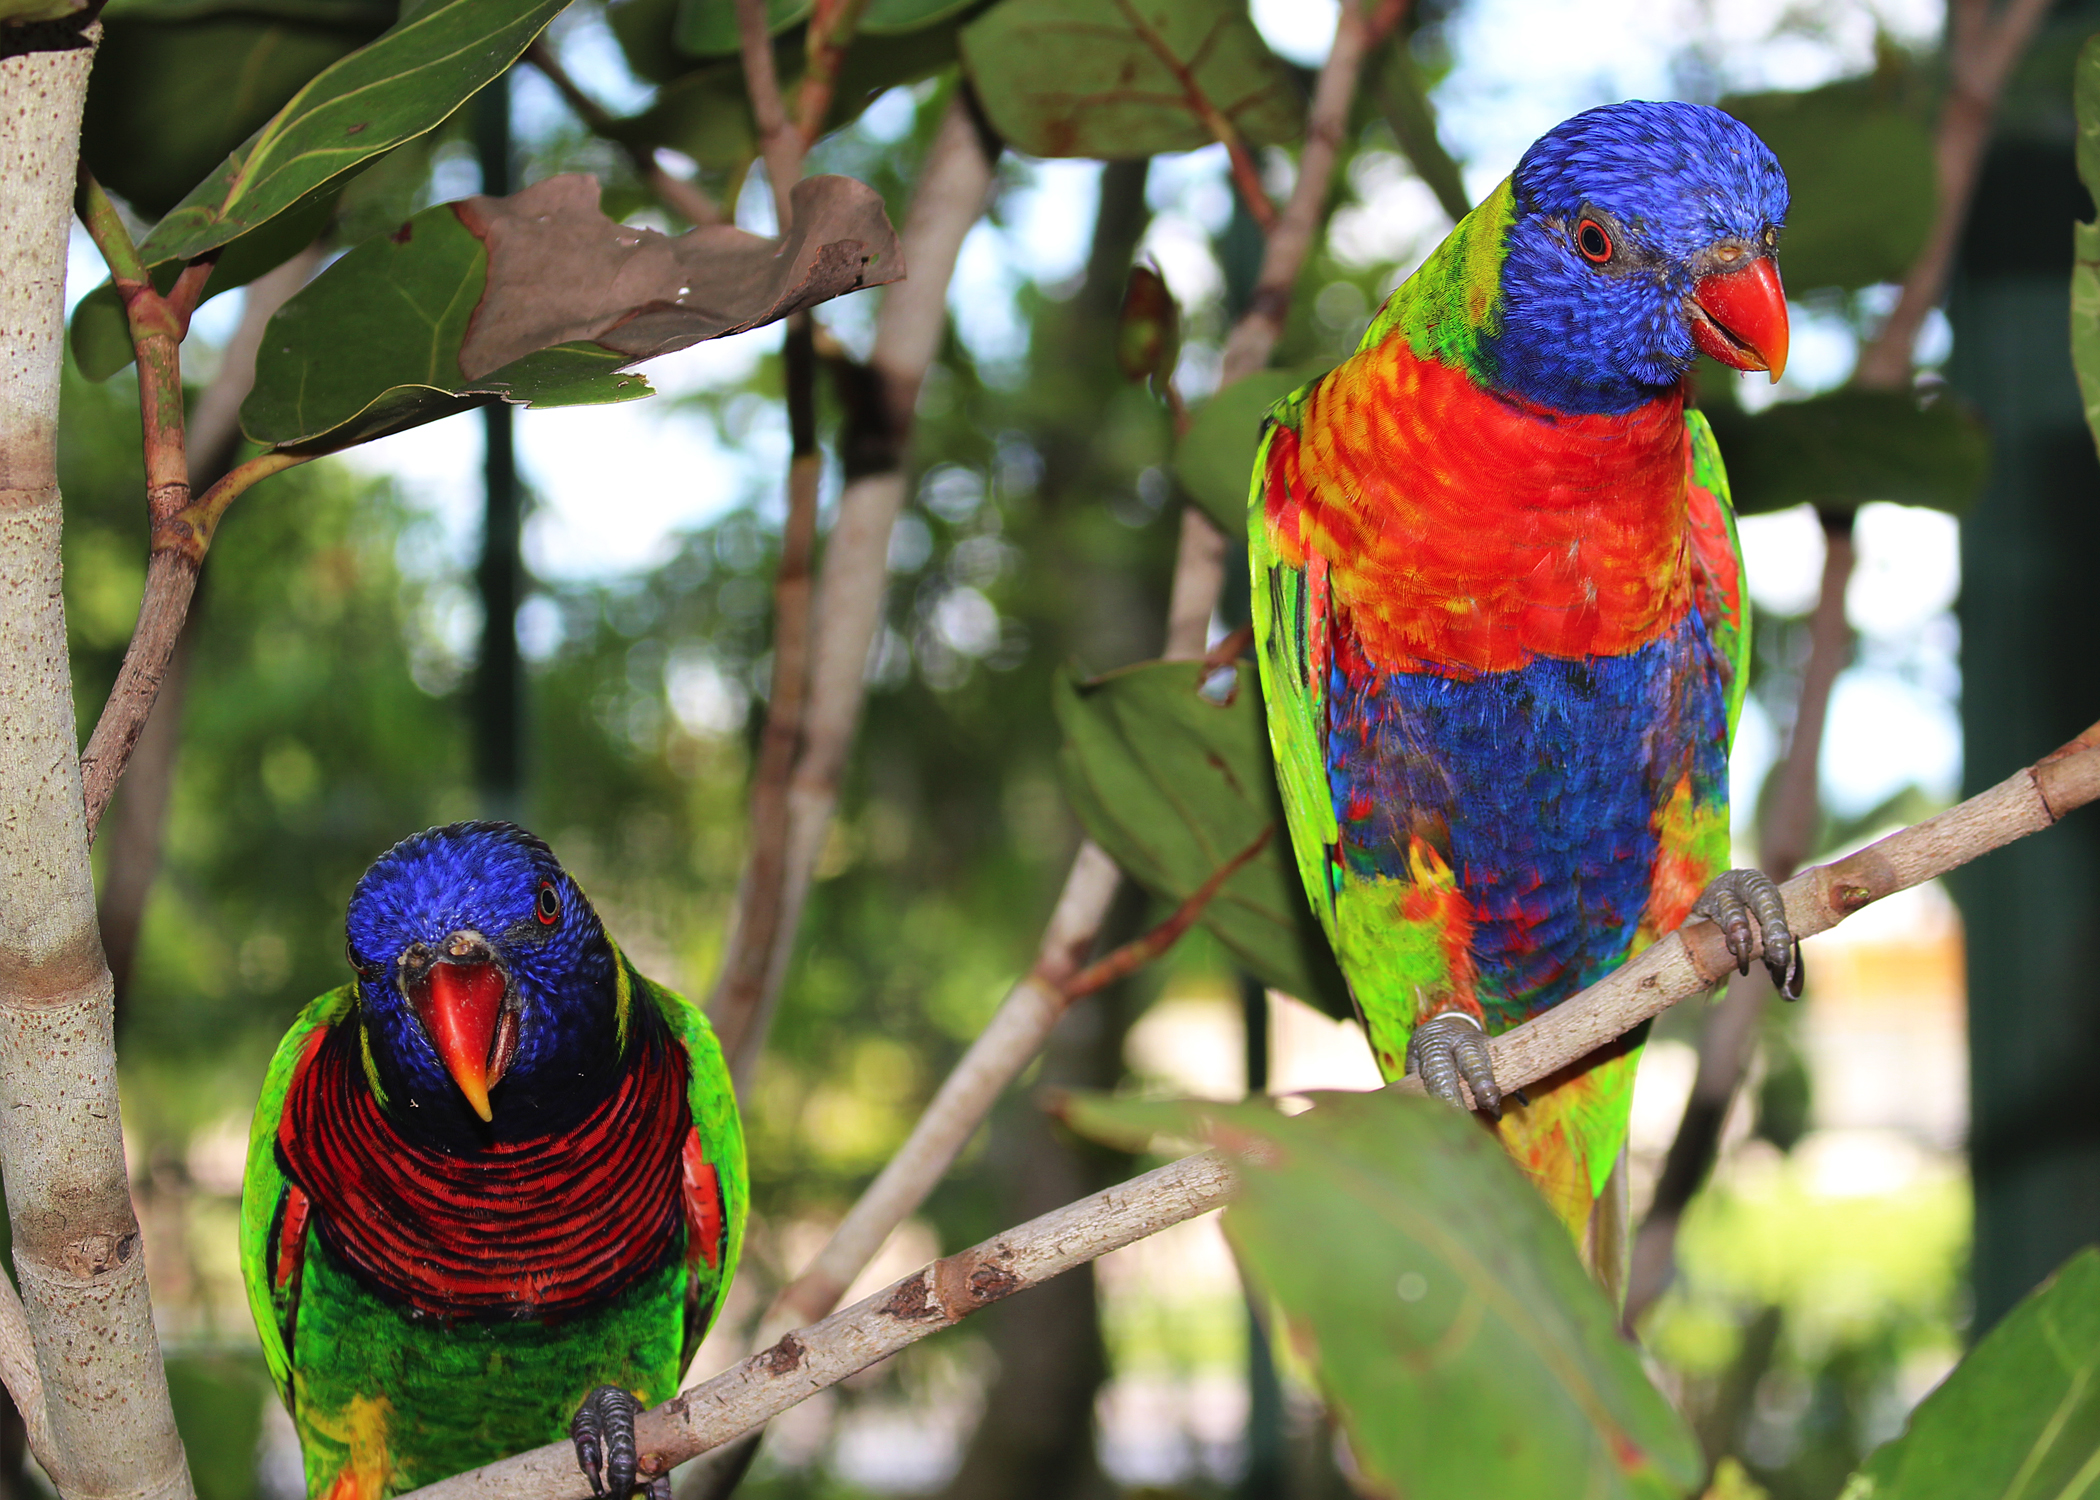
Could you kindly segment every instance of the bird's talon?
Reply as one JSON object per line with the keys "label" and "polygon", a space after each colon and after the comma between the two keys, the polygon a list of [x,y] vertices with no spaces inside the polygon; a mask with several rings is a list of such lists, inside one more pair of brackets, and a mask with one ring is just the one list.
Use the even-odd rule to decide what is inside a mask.
{"label": "bird's talon", "polygon": [[[635,1485],[638,1464],[633,1425],[641,1405],[631,1393],[612,1385],[599,1385],[584,1399],[571,1421],[570,1433],[581,1469],[590,1481],[593,1495],[613,1500],[629,1500]],[[669,1500],[667,1476],[655,1476],[647,1486],[653,1500]],[[658,1480],[665,1480],[665,1494],[657,1494]]]}
{"label": "bird's talon", "polygon": [[1747,975],[1753,959],[1761,960],[1782,996],[1796,1000],[1802,991],[1803,972],[1798,943],[1787,925],[1784,903],[1777,886],[1765,873],[1754,869],[1733,869],[1712,881],[1692,908],[1692,914],[1712,919],[1721,929],[1725,943],[1740,975]]}
{"label": "bird's talon", "polygon": [[1420,1073],[1426,1092],[1463,1111],[1469,1106],[1460,1080],[1471,1093],[1476,1107],[1500,1120],[1502,1093],[1493,1076],[1492,1061],[1484,1031],[1478,1022],[1463,1012],[1447,1012],[1424,1021],[1412,1032],[1406,1056],[1406,1071]]}

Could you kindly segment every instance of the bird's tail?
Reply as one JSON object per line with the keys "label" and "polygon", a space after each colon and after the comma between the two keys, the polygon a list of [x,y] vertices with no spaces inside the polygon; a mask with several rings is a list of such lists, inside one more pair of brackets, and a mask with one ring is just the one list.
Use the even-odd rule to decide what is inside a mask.
{"label": "bird's tail", "polygon": [[1527,1174],[1569,1231],[1589,1272],[1615,1301],[1623,1300],[1631,1240],[1624,1159],[1633,1083],[1640,1047],[1615,1044],[1559,1073],[1526,1087],[1524,1100],[1506,1099],[1497,1134],[1510,1155]]}

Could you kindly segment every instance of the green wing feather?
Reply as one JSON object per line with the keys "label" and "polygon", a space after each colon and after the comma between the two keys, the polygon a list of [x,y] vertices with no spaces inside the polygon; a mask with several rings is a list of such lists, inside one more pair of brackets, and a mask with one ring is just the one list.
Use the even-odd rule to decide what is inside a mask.
{"label": "green wing feather", "polygon": [[342,1020],[354,1008],[354,986],[346,985],[315,998],[300,1013],[279,1044],[267,1070],[252,1122],[241,1201],[240,1262],[251,1310],[262,1343],[266,1364],[281,1398],[290,1406],[292,1377],[289,1333],[299,1288],[296,1279],[281,1290],[272,1287],[269,1266],[270,1241],[289,1185],[276,1156],[276,1141],[289,1084],[311,1038]]}
{"label": "green wing feather", "polygon": [[1692,454],[1692,484],[1713,496],[1725,532],[1727,557],[1732,560],[1732,571],[1711,565],[1720,560],[1716,550],[1700,549],[1713,583],[1713,596],[1708,608],[1709,628],[1724,660],[1730,665],[1727,704],[1728,741],[1731,749],[1748,687],[1752,646],[1751,605],[1744,583],[1746,572],[1729,483],[1719,449],[1707,417],[1695,408],[1685,412]]}
{"label": "green wing feather", "polygon": [[702,1012],[681,995],[641,975],[622,955],[620,960],[632,992],[647,998],[684,1048],[689,1062],[689,1106],[705,1157],[717,1169],[725,1234],[718,1265],[710,1268],[703,1259],[692,1262],[686,1306],[702,1310],[685,1328],[681,1370],[688,1365],[722,1306],[739,1260],[749,1200],[745,1145],[731,1078],[713,1029]]}

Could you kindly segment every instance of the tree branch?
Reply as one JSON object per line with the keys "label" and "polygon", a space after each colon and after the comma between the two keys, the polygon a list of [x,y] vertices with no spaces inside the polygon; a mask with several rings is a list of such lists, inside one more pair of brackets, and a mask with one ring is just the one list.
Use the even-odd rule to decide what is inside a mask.
{"label": "tree branch", "polygon": [[796,123],[803,151],[816,142],[830,110],[847,51],[868,0],[817,0],[806,31],[807,63],[798,93]]}
{"label": "tree branch", "polygon": [[[0,718],[9,746],[0,760],[0,1175],[6,1182],[22,1320],[7,1306],[0,1325],[12,1332],[0,1369],[26,1419],[45,1439],[39,1456],[64,1493],[130,1500],[188,1497],[191,1489],[152,1321],[138,1227],[126,1181],[111,1021],[110,981],[98,943],[63,609],[56,441],[64,324],[63,288],[83,98],[100,26],[93,25],[79,47],[0,58]],[[33,1353],[34,1382],[20,1336],[26,1330]]]}
{"label": "tree branch", "polygon": [[[253,483],[318,456],[263,453],[232,469],[199,500],[154,518],[145,589],[137,623],[116,680],[85,751],[80,756],[87,835],[91,840],[155,703],[188,612],[202,561],[224,509]],[[188,499],[186,475],[179,492]]]}
{"label": "tree branch", "polygon": [[1913,348],[1926,315],[1943,295],[2005,83],[2050,8],[2050,0],[2010,0],[1993,20],[1990,0],[1953,0],[1950,17],[1949,78],[1936,134],[1935,153],[1938,198],[1926,241],[1905,279],[1897,304],[1858,361],[1853,382],[1864,389],[1904,389],[1910,384]]}
{"label": "tree branch", "polygon": [[[860,432],[848,434],[849,470],[816,585],[797,754],[787,769],[763,768],[754,781],[753,840],[716,992],[709,1009],[738,1080],[747,1080],[762,1047],[789,962],[807,894],[831,824],[865,695],[865,671],[887,593],[889,536],[906,497],[909,438],[918,391],[936,353],[946,320],[946,291],[963,239],[982,212],[991,186],[991,164],[967,111],[958,100],[949,107],[932,144],[900,238],[900,250],[913,275],[883,293]],[[768,798],[763,823],[758,810],[761,792]]]}
{"label": "tree branch", "polygon": [[[753,1429],[789,1407],[985,1306],[1230,1200],[1231,1171],[1216,1155],[1203,1152],[1018,1226],[968,1250],[943,1258],[821,1322],[786,1335],[723,1374],[647,1414],[636,1426],[647,1473],[658,1473]],[[2052,823],[2100,795],[2100,722],[2070,744],[1976,797],[1833,864],[1809,870],[1783,887],[1789,921],[1802,936],[1827,930],[1872,902],[1930,879]],[[1734,967],[1718,927],[1703,919],[1666,937],[1610,976],[1542,1016],[1490,1041],[1495,1075],[1509,1087],[1526,1086],[1566,1068],[1671,1005],[1711,990]],[[553,1444],[414,1491],[412,1500],[580,1500],[589,1491],[568,1444]],[[1388,1086],[1394,1092],[1421,1094],[1418,1076]]]}
{"label": "tree branch", "polygon": [[1114,0],[1124,20],[1178,84],[1189,109],[1227,150],[1235,187],[1248,210],[1265,235],[1273,234],[1278,222],[1278,213],[1262,182],[1260,170],[1244,138],[1228,116],[1215,105],[1194,74],[1130,0]]}

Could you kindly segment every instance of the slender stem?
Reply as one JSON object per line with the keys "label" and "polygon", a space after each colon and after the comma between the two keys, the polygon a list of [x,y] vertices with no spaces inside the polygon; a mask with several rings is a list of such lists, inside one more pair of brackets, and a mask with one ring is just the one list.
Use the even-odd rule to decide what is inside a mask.
{"label": "slender stem", "polygon": [[788,119],[782,100],[767,21],[765,0],[736,0],[740,45],[745,82],[763,158],[771,181],[780,231],[784,233],[791,219],[791,190],[801,174],[804,140]]}
{"label": "slender stem", "polygon": [[[1202,1152],[1015,1227],[965,1251],[943,1258],[817,1324],[787,1333],[732,1369],[643,1416],[636,1433],[645,1473],[657,1473],[747,1433],[800,1401],[998,1300],[1230,1201],[1234,1188],[1229,1166],[1215,1154]],[[1983,794],[1833,864],[1808,871],[1783,887],[1789,921],[1804,936],[1826,931],[1875,901],[1923,882],[2054,823],[2071,810],[2100,797],[2100,722],[2078,739]],[[1667,937],[1578,996],[1490,1042],[1496,1078],[1518,1088],[1565,1068],[1674,1004],[1710,990],[1734,966],[1718,927],[1703,919]],[[580,1500],[588,1491],[569,1444],[558,1442],[412,1492],[410,1500]],[[1396,1093],[1422,1093],[1418,1074],[1387,1086]]]}
{"label": "slender stem", "polygon": [[815,143],[830,110],[843,64],[868,0],[817,0],[806,34],[807,64],[798,92],[795,117],[803,151]]}
{"label": "slender stem", "polygon": [[1268,845],[1274,831],[1274,824],[1265,826],[1252,842],[1209,876],[1164,922],[1085,967],[1063,987],[1066,1005],[1139,971],[1168,951],[1195,923],[1224,884]]}
{"label": "slender stem", "polygon": [[[1359,6],[1346,0],[1339,6],[1334,43],[1317,79],[1307,122],[1306,138],[1291,196],[1267,240],[1261,269],[1249,307],[1231,332],[1224,355],[1221,384],[1229,384],[1264,367],[1282,333],[1293,290],[1323,224],[1325,206],[1344,143],[1364,58],[1372,37]],[[1395,10],[1387,27],[1399,24],[1405,6]]]}
{"label": "slender stem", "polygon": [[[867,1189],[811,1265],[782,1293],[761,1323],[761,1339],[827,1312],[892,1231],[924,1201],[1005,1089],[1038,1052],[1068,1003],[1064,987],[1096,940],[1118,885],[1115,865],[1089,842],[1076,855],[1030,974],[1009,993],[986,1028],[949,1075],[903,1146]],[[877,338],[877,370],[892,368],[893,410],[905,412],[938,342],[947,271],[989,185],[989,173],[964,112],[953,107],[939,134],[903,240],[912,266],[924,268],[931,223],[941,224],[942,276],[913,279],[889,290]],[[1167,655],[1192,660],[1205,657],[1205,634],[1224,580],[1225,539],[1203,516],[1188,507],[1170,599]],[[866,627],[828,655],[856,699],[876,616],[888,530],[904,487],[883,475],[884,519],[849,553],[835,533],[826,562],[827,587],[833,566],[851,557],[866,577],[854,618]],[[806,879],[834,803],[848,733],[828,736],[827,780],[810,787],[808,820],[797,825],[797,867]],[[1346,121],[1347,103],[1333,97],[1336,86],[1353,91],[1358,67],[1347,58],[1324,69],[1314,109]],[[1332,155],[1302,170],[1291,212],[1318,214],[1326,193],[1306,188],[1306,171],[1333,173]],[[1297,275],[1271,254],[1264,263],[1281,277],[1286,302]],[[933,192],[947,161],[957,164],[955,189]],[[831,609],[828,590],[823,622],[828,631],[849,615]],[[850,485],[840,524],[843,531],[855,491]]]}
{"label": "slender stem", "polygon": [[1950,14],[1949,83],[1936,133],[1935,160],[1938,190],[1935,211],[1924,245],[1905,278],[1897,304],[1858,361],[1853,382],[1865,389],[1902,389],[1910,383],[1913,349],[1924,319],[1944,293],[2003,89],[2012,71],[2050,8],[2050,0],[2011,0],[1993,19],[1990,0],[1954,0]]}
{"label": "slender stem", "polygon": [[[166,517],[156,517],[145,588],[137,624],[115,683],[80,762],[88,837],[92,840],[123,771],[153,709],[190,605],[202,561],[218,521],[232,500],[260,479],[310,460],[311,455],[265,453],[237,466],[197,501]],[[181,492],[187,496],[186,475]]]}
{"label": "slender stem", "polygon": [[124,307],[136,357],[149,514],[155,527],[189,503],[189,487],[184,445],[184,408],[179,349],[186,330],[189,308],[194,306],[210,264],[185,268],[182,308],[157,291],[113,203],[95,179],[83,169],[79,177],[78,208],[83,222],[102,253]]}
{"label": "slender stem", "polygon": [[1149,23],[1133,0],[1114,0],[1126,25],[1132,29],[1181,88],[1185,103],[1217,141],[1226,147],[1234,184],[1247,209],[1265,234],[1274,232],[1279,214],[1262,181],[1260,170],[1247,143],[1227,114],[1216,105],[1195,75],[1161,33]]}

